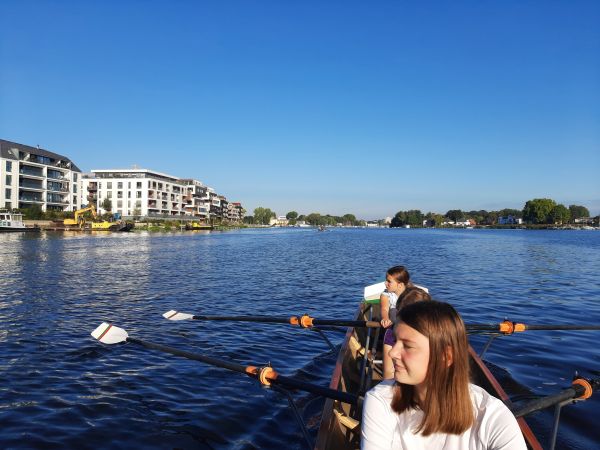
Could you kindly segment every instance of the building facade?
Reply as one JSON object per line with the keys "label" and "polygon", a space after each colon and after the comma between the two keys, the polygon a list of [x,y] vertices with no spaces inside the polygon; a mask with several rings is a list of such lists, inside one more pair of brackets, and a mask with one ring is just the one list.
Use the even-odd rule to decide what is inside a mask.
{"label": "building facade", "polygon": [[[82,182],[82,204],[94,203],[97,210],[101,213],[107,212],[105,205],[106,198],[111,202],[111,212],[120,214],[125,217],[187,218],[200,220],[206,222],[227,218],[228,204],[226,198],[217,194],[213,188],[206,186],[200,181],[192,179],[183,179],[162,173],[145,169],[120,169],[115,170],[92,170],[90,174],[84,174]],[[226,207],[224,216],[222,204]],[[242,205],[238,203],[240,210]]]}
{"label": "building facade", "polygon": [[40,207],[42,211],[73,211],[81,208],[81,189],[82,183],[81,170],[67,157],[37,147],[33,147],[0,139],[0,208],[13,209],[25,209],[34,206]]}
{"label": "building facade", "polygon": [[186,185],[180,182],[178,178],[165,174],[145,169],[117,169],[115,170],[92,170],[90,174],[84,174],[82,190],[86,196],[84,203],[93,202],[100,213],[107,212],[105,201],[109,199],[111,206],[111,212],[120,214],[124,216],[167,217],[184,216],[184,197],[187,192]]}

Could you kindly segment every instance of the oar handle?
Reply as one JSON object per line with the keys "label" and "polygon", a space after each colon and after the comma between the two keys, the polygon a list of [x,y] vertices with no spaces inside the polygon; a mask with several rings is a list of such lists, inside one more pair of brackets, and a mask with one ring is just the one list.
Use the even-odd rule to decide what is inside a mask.
{"label": "oar handle", "polygon": [[317,326],[322,325],[329,325],[349,327],[358,327],[377,328],[381,327],[380,322],[376,321],[371,321],[349,320],[340,320],[318,319],[313,319],[313,325]]}
{"label": "oar handle", "polygon": [[247,366],[206,356],[155,343],[135,338],[129,337],[125,340],[148,348],[157,350],[174,355],[201,362],[214,366],[245,374],[257,379],[264,385],[268,385],[271,383],[294,389],[299,389],[346,403],[351,404],[357,404],[359,397],[354,395],[298,380],[294,378],[280,375],[270,367],[260,368],[253,366]]}
{"label": "oar handle", "polygon": [[216,321],[232,321],[249,322],[272,323],[282,323],[301,326],[301,327],[308,328],[321,325],[328,326],[361,327],[377,328],[381,326],[379,322],[375,321],[345,320],[327,319],[316,319],[308,315],[285,317],[257,316],[221,316],[199,315],[195,315],[191,317],[195,320]]}
{"label": "oar handle", "polygon": [[465,324],[467,331],[494,331],[506,334],[512,334],[516,332],[522,332],[528,330],[550,330],[554,331],[567,330],[600,330],[600,325],[592,324],[568,325],[555,324],[555,325],[544,324],[530,325],[506,320],[498,324]]}
{"label": "oar handle", "polygon": [[578,378],[573,381],[572,386],[556,394],[534,400],[520,407],[513,409],[513,413],[517,419],[518,418],[539,410],[546,408],[571,399],[576,400],[580,399],[584,400],[590,397],[594,391],[600,387],[600,379],[594,379],[590,380],[583,378]]}

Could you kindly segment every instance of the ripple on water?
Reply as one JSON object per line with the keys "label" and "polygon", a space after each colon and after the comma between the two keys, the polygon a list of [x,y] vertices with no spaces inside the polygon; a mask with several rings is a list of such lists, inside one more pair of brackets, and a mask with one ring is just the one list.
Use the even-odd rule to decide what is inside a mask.
{"label": "ripple on water", "polygon": [[[434,297],[454,303],[467,322],[492,323],[508,318],[529,323],[567,323],[600,322],[600,251],[600,233],[540,232],[485,230],[333,230],[323,234],[308,230],[266,230],[194,235],[188,233],[107,235],[43,233],[39,236],[0,236],[0,386],[0,446],[4,448],[274,448],[303,448],[303,437],[282,394],[261,387],[248,377],[128,344],[102,346],[88,335],[102,321],[111,322],[139,338],[245,364],[272,364],[279,372],[326,386],[337,357],[315,333],[286,326],[252,323],[168,322],[160,315],[170,309],[200,314],[289,316],[307,313],[323,318],[352,318],[365,285],[381,281],[388,266],[406,264],[415,282],[427,286]],[[568,385],[575,369],[585,374],[599,373],[600,359],[596,334],[571,332],[530,332],[497,339],[486,355],[516,395],[534,396],[554,393]],[[596,398],[563,409],[559,448],[588,449],[600,442],[600,435],[594,421],[600,411],[600,400]],[[300,392],[293,394],[312,436],[316,436],[323,399]],[[548,435],[552,425],[551,412],[541,412],[530,419],[535,430]],[[481,348],[487,339],[472,335],[473,346]],[[328,332],[334,344],[340,344],[343,334]]]}

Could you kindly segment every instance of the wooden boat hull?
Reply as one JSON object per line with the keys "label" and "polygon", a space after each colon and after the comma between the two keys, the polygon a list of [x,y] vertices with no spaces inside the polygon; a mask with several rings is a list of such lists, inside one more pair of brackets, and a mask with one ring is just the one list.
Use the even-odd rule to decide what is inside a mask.
{"label": "wooden boat hull", "polygon": [[[362,395],[381,380],[381,371],[374,365],[365,362],[381,359],[381,348],[380,329],[356,328],[349,328],[337,359],[336,364],[329,387],[333,389]],[[327,398],[324,408],[315,448],[320,450],[347,449],[360,449],[360,432],[361,408],[341,403]],[[482,387],[491,394],[500,399],[510,406],[509,397],[477,354],[469,346],[472,382]],[[379,305],[375,303],[362,303],[356,316],[356,320],[369,320],[374,317],[379,317]],[[542,447],[524,419],[520,418],[518,422],[527,444],[530,449],[541,450]]]}

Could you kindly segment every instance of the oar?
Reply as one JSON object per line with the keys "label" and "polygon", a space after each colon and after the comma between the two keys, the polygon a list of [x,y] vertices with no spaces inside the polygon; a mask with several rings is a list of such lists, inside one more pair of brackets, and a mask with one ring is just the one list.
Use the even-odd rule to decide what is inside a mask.
{"label": "oar", "polygon": [[578,377],[573,382],[572,386],[556,394],[543,397],[539,399],[533,400],[524,405],[517,408],[513,408],[513,414],[518,418],[539,410],[570,400],[584,400],[590,397],[595,389],[596,391],[600,386],[600,379],[589,379]]}
{"label": "oar", "polygon": [[[167,319],[176,321],[183,320],[218,321],[235,321],[269,323],[279,323],[295,325],[307,328],[322,325],[332,325],[337,326],[377,328],[382,326],[379,321],[350,320],[326,319],[317,319],[307,315],[286,317],[258,316],[219,316],[197,315],[170,310],[162,315]],[[571,325],[556,324],[554,325],[529,325],[506,320],[497,324],[466,324],[467,331],[494,331],[509,334],[531,330],[600,330],[600,325],[593,324]]]}
{"label": "oar", "polygon": [[377,328],[381,326],[379,322],[375,321],[353,320],[321,319],[314,318],[308,315],[285,317],[257,316],[218,316],[196,315],[171,310],[163,314],[166,319],[175,321],[184,320],[217,321],[233,321],[289,324],[306,328],[317,326],[333,326],[362,327]]}
{"label": "oar", "polygon": [[500,332],[504,334],[512,334],[516,332],[523,332],[529,330],[549,330],[553,331],[568,330],[600,330],[600,325],[596,324],[583,324],[577,325],[555,324],[528,324],[513,322],[506,320],[498,324],[466,324],[467,331],[493,331]]}
{"label": "oar", "polygon": [[131,342],[142,346],[185,358],[202,362],[214,366],[245,374],[257,379],[265,386],[272,384],[283,386],[287,388],[298,389],[350,404],[357,404],[359,398],[354,395],[323,387],[310,383],[304,382],[295,378],[283,376],[277,373],[274,369],[269,366],[262,367],[250,366],[246,366],[239,364],[181,350],[163,345],[154,343],[131,337],[129,337],[128,333],[123,329],[104,322],[94,330],[91,334],[94,338],[105,344],[113,344],[123,342]]}

